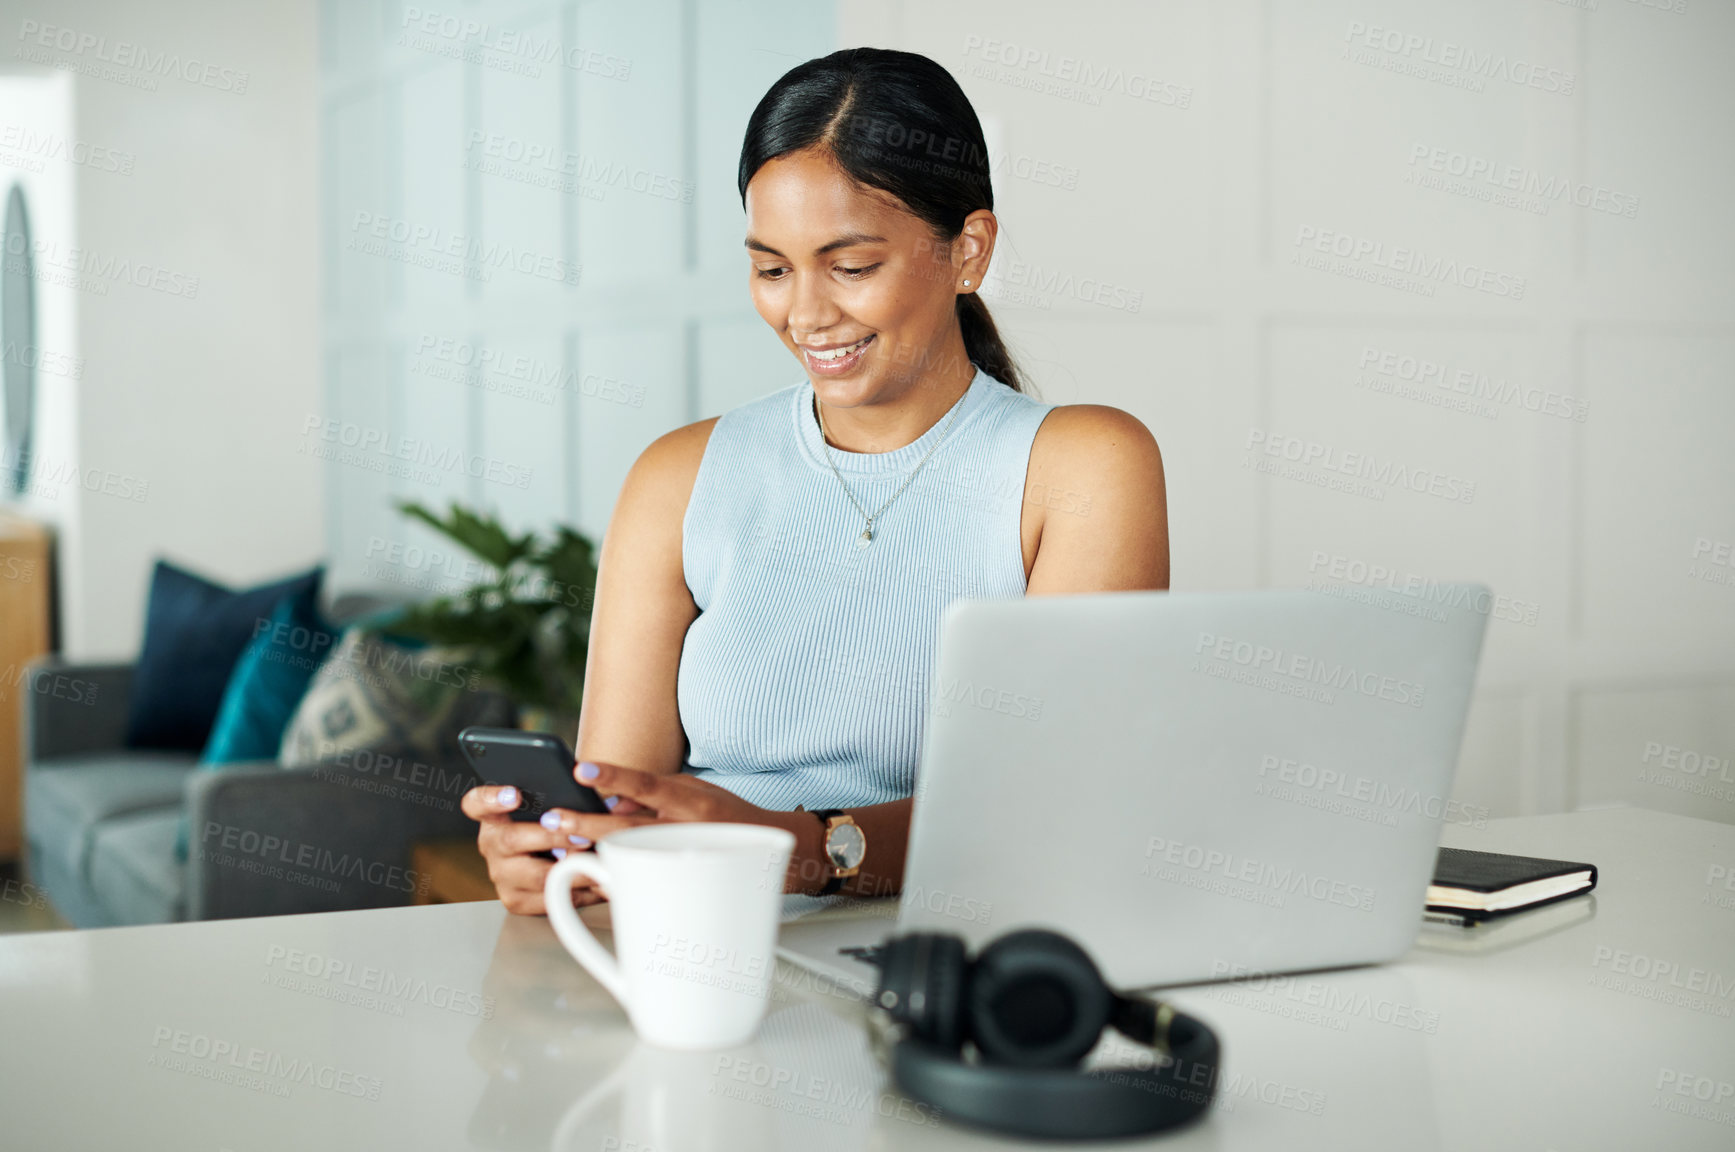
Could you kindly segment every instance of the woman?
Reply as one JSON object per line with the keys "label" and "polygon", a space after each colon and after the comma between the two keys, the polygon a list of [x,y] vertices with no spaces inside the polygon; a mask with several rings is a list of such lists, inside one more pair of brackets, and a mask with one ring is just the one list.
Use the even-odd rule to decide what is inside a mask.
{"label": "woman", "polygon": [[[880,895],[900,890],[920,730],[941,610],[956,597],[1046,595],[1168,587],[1169,567],[1163,470],[1157,443],[1138,419],[1109,406],[1044,404],[1030,398],[977,292],[998,233],[983,131],[964,93],[940,64],[913,53],[859,47],[804,63],[783,76],[761,101],[748,123],[739,169],[754,306],[804,368],[804,382],[658,438],[627,475],[602,547],[577,748],[577,777],[610,797],[611,814],[549,813],[541,826],[508,820],[519,799],[512,788],[476,787],[463,798],[502,901],[514,913],[543,913],[544,850],[581,850],[618,828],[660,821],[730,821],[780,826],[797,834],[786,891]],[[827,844],[858,869],[849,875],[827,855]],[[581,885],[575,904],[603,898]]]}

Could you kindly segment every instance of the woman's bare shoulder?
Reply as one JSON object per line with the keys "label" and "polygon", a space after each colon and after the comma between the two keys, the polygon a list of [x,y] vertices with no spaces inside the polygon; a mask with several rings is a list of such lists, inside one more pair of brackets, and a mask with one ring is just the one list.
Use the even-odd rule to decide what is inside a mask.
{"label": "woman's bare shoulder", "polygon": [[1027,537],[1035,536],[1035,553],[1029,564],[1028,595],[1168,587],[1169,569],[1166,493],[1161,453],[1153,434],[1135,415],[1106,405],[1081,404],[1057,407],[1047,414],[1031,450],[1025,498],[1036,521]]}
{"label": "woman's bare shoulder", "polygon": [[1055,407],[1043,420],[1032,445],[1030,464],[1035,477],[1055,483],[1161,485],[1161,453],[1153,434],[1139,418],[1123,410],[1100,404],[1069,404]]}
{"label": "woman's bare shoulder", "polygon": [[715,416],[671,430],[658,437],[643,450],[629,473],[627,483],[660,500],[677,500],[683,508],[691,492],[712,431],[719,418]]}

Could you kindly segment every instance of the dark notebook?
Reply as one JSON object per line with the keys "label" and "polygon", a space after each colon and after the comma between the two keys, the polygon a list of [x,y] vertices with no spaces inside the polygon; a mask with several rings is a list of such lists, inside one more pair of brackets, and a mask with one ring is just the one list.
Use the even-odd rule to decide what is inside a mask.
{"label": "dark notebook", "polygon": [[1469,923],[1545,905],[1594,890],[1597,876],[1596,866],[1589,864],[1442,847],[1438,853],[1434,877],[1427,890],[1426,911],[1430,919]]}

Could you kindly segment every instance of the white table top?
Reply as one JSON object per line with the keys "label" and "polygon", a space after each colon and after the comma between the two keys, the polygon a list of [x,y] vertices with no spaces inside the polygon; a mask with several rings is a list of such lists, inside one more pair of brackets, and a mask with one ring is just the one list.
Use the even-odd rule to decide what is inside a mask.
{"label": "white table top", "polygon": [[[657,1152],[1019,1146],[951,1126],[896,1094],[871,1056],[853,1005],[799,969],[781,964],[771,1011],[754,1045],[726,1053],[674,1054],[636,1044],[621,1008],[564,953],[543,918],[514,917],[493,902],[0,938],[0,1144],[9,1149],[211,1149],[463,1148]],[[1447,828],[1448,845],[1592,862],[1601,870],[1596,894],[1477,930],[1431,927],[1402,963],[1253,984],[1188,987],[1170,998],[1216,1027],[1226,1049],[1218,1102],[1207,1121],[1170,1136],[1110,1145],[1200,1149],[1732,1149],[1735,1131],[1735,892],[1720,877],[1735,872],[1735,826],[1624,809],[1493,821],[1483,829]]]}

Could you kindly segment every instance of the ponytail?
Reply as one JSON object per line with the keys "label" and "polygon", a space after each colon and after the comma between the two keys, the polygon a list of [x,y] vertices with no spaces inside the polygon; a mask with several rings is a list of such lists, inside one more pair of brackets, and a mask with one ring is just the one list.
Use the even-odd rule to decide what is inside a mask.
{"label": "ponytail", "polygon": [[1006,348],[984,300],[975,291],[958,294],[956,309],[968,358],[973,365],[1016,392],[1025,392],[1027,388],[1021,373]]}

